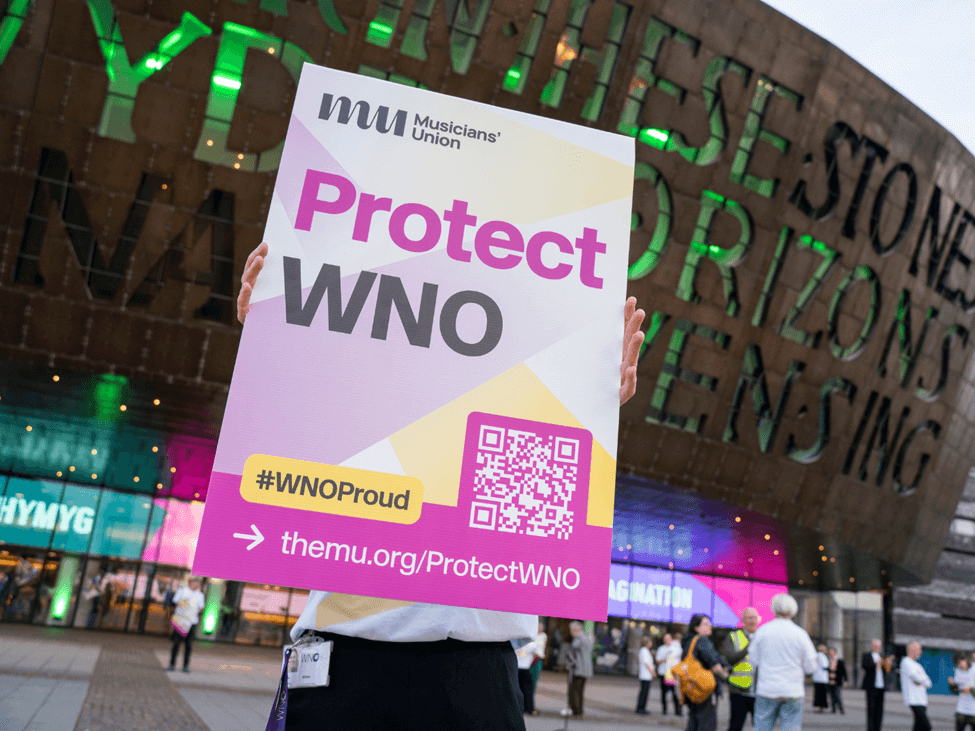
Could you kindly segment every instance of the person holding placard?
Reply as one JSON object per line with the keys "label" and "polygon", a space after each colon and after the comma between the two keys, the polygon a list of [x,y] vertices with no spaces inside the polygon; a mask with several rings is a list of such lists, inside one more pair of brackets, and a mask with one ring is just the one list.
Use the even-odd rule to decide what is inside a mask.
{"label": "person holding placard", "polygon": [[[525,729],[512,640],[533,639],[538,631],[537,616],[489,610],[362,597],[313,590],[306,608],[291,631],[298,650],[306,638],[321,638],[332,643],[329,685],[285,691],[283,704],[275,706],[275,712],[286,707],[286,720],[273,728],[300,731],[320,729],[324,718],[333,728],[377,729]],[[640,329],[645,313],[637,309],[635,297],[627,300],[624,312],[624,343],[619,401],[624,404],[635,393],[637,360],[644,337]],[[252,292],[269,250],[264,242],[247,257],[238,301],[238,318],[243,323],[249,310]]]}
{"label": "person holding placard", "polygon": [[192,642],[195,636],[201,612],[205,606],[205,597],[200,589],[201,583],[198,577],[190,577],[187,586],[178,589],[173,598],[175,609],[171,618],[172,632],[171,639],[173,643],[171,651],[169,671],[175,671],[180,644],[184,645],[183,664],[183,671],[188,673]]}

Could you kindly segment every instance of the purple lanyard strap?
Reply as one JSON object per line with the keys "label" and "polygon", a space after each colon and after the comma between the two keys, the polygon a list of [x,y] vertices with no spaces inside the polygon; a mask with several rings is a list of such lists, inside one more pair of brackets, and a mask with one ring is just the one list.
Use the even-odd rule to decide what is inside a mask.
{"label": "purple lanyard strap", "polygon": [[283,664],[282,674],[266,728],[266,731],[285,731],[286,725],[288,690],[288,668],[290,656],[294,649],[290,648],[286,652]]}

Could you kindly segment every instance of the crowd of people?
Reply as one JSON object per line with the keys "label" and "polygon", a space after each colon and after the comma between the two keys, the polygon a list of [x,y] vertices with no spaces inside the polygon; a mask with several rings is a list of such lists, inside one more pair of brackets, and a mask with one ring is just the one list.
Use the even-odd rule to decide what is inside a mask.
{"label": "crowd of people", "polygon": [[[646,714],[653,679],[659,679],[662,713],[667,714],[669,696],[677,716],[687,709],[687,731],[717,731],[717,705],[726,688],[729,699],[729,731],[742,731],[749,716],[756,731],[771,731],[778,726],[785,731],[801,729],[807,677],[812,681],[814,712],[845,714],[841,690],[850,677],[837,648],[821,644],[815,647],[807,632],[794,621],[799,605],[788,593],[774,596],[770,606],[775,617],[763,624],[756,608],[749,607],[741,614],[741,626],[728,633],[718,648],[712,638],[713,627],[708,616],[696,615],[690,619],[687,636],[665,634],[654,654],[652,636],[643,637],[638,655],[640,685],[635,713]],[[876,638],[861,659],[862,680],[860,687],[865,691],[867,731],[880,731],[883,720],[885,694],[894,681],[895,655],[883,653],[883,643]],[[919,661],[923,649],[918,642],[908,644],[897,668],[903,701],[913,715],[913,731],[930,731],[931,725],[927,715],[928,693],[933,681]],[[975,653],[958,652],[954,658],[954,675],[947,680],[952,693],[958,695],[955,731],[975,730]]]}

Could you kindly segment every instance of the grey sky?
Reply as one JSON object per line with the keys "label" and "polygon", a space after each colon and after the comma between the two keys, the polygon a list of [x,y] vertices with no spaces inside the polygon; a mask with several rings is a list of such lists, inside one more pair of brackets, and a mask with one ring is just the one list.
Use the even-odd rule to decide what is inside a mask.
{"label": "grey sky", "polygon": [[841,49],[902,94],[950,131],[971,151],[975,151],[975,0],[764,0],[770,5],[813,31]]}

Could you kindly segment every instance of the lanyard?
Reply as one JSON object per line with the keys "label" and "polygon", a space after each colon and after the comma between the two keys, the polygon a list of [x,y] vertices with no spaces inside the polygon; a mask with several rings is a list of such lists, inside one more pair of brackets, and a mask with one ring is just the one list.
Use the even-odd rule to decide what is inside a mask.
{"label": "lanyard", "polygon": [[285,731],[285,725],[287,713],[288,681],[288,668],[291,653],[295,651],[293,647],[286,650],[283,664],[281,677],[274,701],[269,719],[266,727],[266,731]]}

